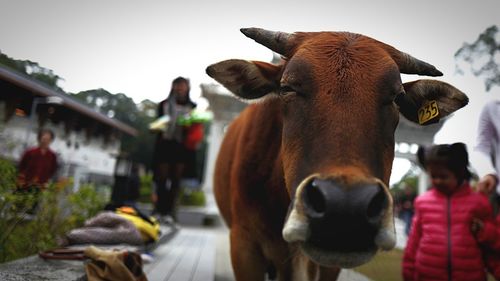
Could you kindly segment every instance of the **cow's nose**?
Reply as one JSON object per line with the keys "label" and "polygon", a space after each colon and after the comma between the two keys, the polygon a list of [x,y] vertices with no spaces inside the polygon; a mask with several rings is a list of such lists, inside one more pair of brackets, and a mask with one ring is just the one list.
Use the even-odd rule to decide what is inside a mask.
{"label": "cow's nose", "polygon": [[317,178],[310,181],[308,185],[304,188],[302,195],[304,210],[310,224],[312,239],[319,240],[330,239],[337,237],[341,241],[362,239],[371,237],[375,235],[381,223],[384,213],[388,206],[388,199],[383,187],[376,183],[367,183],[351,185],[347,186],[334,180]]}
{"label": "cow's nose", "polygon": [[304,205],[306,213],[311,219],[338,219],[342,220],[347,217],[350,220],[355,218],[362,219],[368,223],[373,224],[379,223],[387,203],[386,194],[381,186],[377,184],[360,184],[348,188],[337,183],[331,180],[313,179],[305,189],[304,194]]}

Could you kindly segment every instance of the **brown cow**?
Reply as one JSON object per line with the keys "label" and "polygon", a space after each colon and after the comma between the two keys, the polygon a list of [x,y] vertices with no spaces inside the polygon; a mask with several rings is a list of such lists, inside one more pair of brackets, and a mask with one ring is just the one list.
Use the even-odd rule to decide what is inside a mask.
{"label": "brown cow", "polygon": [[230,230],[231,256],[236,280],[264,280],[266,272],[279,276],[279,280],[335,280],[341,268],[353,267],[368,262],[379,249],[390,250],[395,246],[395,233],[391,198],[388,186],[394,154],[394,133],[401,113],[411,121],[418,122],[420,116],[431,120],[421,122],[432,123],[466,105],[469,99],[453,86],[434,80],[420,80],[402,84],[400,73],[436,76],[443,75],[434,66],[414,58],[386,44],[362,35],[344,32],[286,33],[250,28],[241,30],[244,34],[283,56],[284,62],[281,66],[262,62],[239,60],[227,60],[208,66],[207,73],[239,97],[246,99],[263,98],[261,102],[251,105],[232,123],[222,144],[216,166],[214,188],[218,206]]}

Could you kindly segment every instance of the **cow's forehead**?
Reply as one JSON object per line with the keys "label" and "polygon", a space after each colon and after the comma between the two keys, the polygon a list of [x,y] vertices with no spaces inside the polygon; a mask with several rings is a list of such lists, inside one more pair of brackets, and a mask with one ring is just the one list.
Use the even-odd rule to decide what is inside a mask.
{"label": "cow's forehead", "polygon": [[343,46],[347,46],[355,42],[362,42],[365,44],[375,45],[380,42],[369,37],[360,34],[345,32],[300,32],[296,33],[293,39],[295,43],[291,45],[294,46],[294,50],[292,50],[292,53],[298,50],[303,49],[320,49],[325,47],[336,46],[338,47]]}
{"label": "cow's forehead", "polygon": [[310,92],[315,90],[314,69],[312,62],[307,60],[307,58],[298,55],[291,58],[286,65],[286,67],[284,68],[280,83],[283,85],[287,85],[292,87],[306,92]]}
{"label": "cow's forehead", "polygon": [[302,34],[302,41],[288,59],[280,83],[308,90],[315,88],[330,87],[334,84],[344,84],[344,86],[352,87],[346,84],[356,84],[373,89],[379,92],[397,92],[401,87],[401,80],[398,66],[378,41],[358,34],[346,33],[323,32]]}

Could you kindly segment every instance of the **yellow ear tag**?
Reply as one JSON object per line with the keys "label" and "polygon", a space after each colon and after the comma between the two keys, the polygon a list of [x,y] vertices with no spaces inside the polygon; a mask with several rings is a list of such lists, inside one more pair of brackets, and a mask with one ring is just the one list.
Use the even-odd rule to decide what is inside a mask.
{"label": "yellow ear tag", "polygon": [[422,124],[426,123],[426,122],[439,116],[439,111],[437,103],[434,99],[424,104],[418,111],[418,115],[419,123]]}

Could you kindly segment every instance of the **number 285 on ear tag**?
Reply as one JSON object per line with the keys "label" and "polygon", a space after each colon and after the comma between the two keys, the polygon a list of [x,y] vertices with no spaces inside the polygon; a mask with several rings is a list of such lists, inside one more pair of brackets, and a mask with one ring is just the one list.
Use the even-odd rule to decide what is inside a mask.
{"label": "number 285 on ear tag", "polygon": [[432,100],[422,106],[418,111],[418,115],[419,123],[422,124],[426,123],[426,122],[439,116],[439,111],[437,103],[435,100]]}

